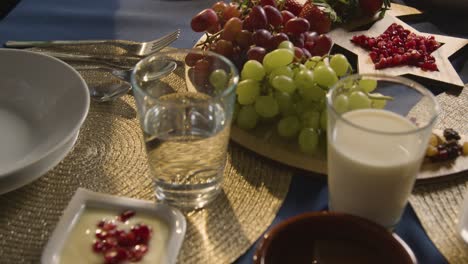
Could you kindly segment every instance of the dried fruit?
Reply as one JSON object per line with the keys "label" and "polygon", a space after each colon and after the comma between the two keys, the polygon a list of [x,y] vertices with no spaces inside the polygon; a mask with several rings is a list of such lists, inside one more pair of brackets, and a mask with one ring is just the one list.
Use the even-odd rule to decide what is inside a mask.
{"label": "dried fruit", "polygon": [[444,130],[443,134],[446,140],[460,140],[461,138],[459,134],[454,130],[450,128]]}
{"label": "dried fruit", "polygon": [[442,143],[440,139],[437,135],[432,133],[429,139],[429,144],[430,146],[434,146],[435,147],[441,143]]}
{"label": "dried fruit", "polygon": [[438,150],[437,147],[433,146],[434,145],[429,145],[426,151],[426,156],[428,157],[432,157],[438,154]]}
{"label": "dried fruit", "polygon": [[464,142],[463,146],[458,142],[461,138],[459,134],[454,129],[448,128],[443,131],[443,135],[445,140],[441,139],[438,135],[432,134],[429,141],[429,145],[426,151],[426,157],[430,158],[431,162],[437,162],[453,160],[462,155],[467,155],[468,149],[468,142]]}

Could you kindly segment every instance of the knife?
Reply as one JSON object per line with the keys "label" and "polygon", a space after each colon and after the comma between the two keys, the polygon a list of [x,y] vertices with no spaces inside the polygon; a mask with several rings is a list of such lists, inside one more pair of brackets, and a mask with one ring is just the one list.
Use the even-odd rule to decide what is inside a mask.
{"label": "knife", "polygon": [[14,48],[18,48],[41,47],[47,47],[55,45],[90,45],[97,44],[120,45],[132,45],[138,43],[133,41],[123,40],[56,40],[52,41],[8,41],[4,43],[4,47]]}
{"label": "knife", "polygon": [[[37,53],[39,53],[47,55],[66,61],[88,62],[95,63],[99,63],[118,68],[123,69],[131,69],[137,63],[141,60],[141,58],[135,57],[123,57],[104,55],[90,55],[72,54],[57,52],[45,51],[41,51]],[[133,65],[131,66],[124,66],[126,65]]]}

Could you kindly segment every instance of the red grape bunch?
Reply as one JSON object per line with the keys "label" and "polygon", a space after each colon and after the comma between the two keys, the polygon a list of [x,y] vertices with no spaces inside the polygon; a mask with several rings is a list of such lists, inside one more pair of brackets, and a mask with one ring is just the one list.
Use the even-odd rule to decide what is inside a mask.
{"label": "red grape bunch", "polygon": [[240,69],[247,60],[255,60],[262,62],[264,55],[275,49],[282,41],[290,41],[294,44],[295,61],[302,62],[313,56],[321,56],[328,53],[333,42],[325,33],[330,31],[333,22],[330,15],[310,1],[303,5],[295,0],[278,1],[274,0],[263,0],[255,1],[251,0],[241,3],[226,3],[221,1],[216,3],[210,8],[203,10],[192,18],[191,25],[192,29],[197,32],[206,32],[206,39],[198,45],[203,49],[213,51],[231,59]]}
{"label": "red grape bunch", "polygon": [[282,41],[290,41],[294,44],[295,61],[302,62],[313,56],[322,56],[328,53],[332,44],[331,38],[324,34],[331,30],[332,26],[359,16],[371,16],[379,11],[389,7],[389,0],[352,0],[348,1],[332,0],[308,1],[302,4],[295,0],[245,0],[241,2],[235,0],[229,4],[222,1],[217,2],[209,8],[203,10],[192,18],[191,27],[196,32],[206,32],[206,39],[198,45],[205,50],[210,50],[230,58],[240,69],[247,60],[262,61],[265,54],[275,49]]}

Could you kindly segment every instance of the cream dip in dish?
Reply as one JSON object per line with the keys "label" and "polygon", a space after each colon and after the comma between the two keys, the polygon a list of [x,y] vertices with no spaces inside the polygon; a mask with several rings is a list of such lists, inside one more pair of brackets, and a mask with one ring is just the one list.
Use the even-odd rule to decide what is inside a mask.
{"label": "cream dip in dish", "polygon": [[175,263],[185,234],[186,226],[185,218],[178,210],[163,204],[158,204],[148,201],[113,196],[96,193],[80,188],[75,194],[63,214],[43,252],[41,262],[50,264],[73,263],[108,263],[111,258],[120,259],[119,263]]}

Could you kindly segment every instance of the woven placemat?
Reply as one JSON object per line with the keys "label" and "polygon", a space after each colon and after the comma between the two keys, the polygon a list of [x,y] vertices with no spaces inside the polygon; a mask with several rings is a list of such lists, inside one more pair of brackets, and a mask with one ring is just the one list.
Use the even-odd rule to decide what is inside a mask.
{"label": "woven placemat", "polygon": [[[438,180],[418,182],[410,198],[410,202],[428,235],[440,251],[450,263],[468,263],[468,245],[460,237],[458,233],[457,228],[461,206],[464,195],[468,195],[468,170],[451,177],[444,177]],[[468,135],[468,88],[466,85],[461,94],[457,96],[446,93],[436,96],[441,108],[441,114],[435,126],[437,129],[453,128],[462,134]]]}
{"label": "woven placemat", "polygon": [[[0,263],[38,263],[43,248],[67,204],[78,187],[83,187],[94,191],[116,195],[149,200],[154,200],[153,187],[148,175],[147,162],[136,113],[133,96],[127,95],[112,103],[102,104],[92,103],[88,117],[80,132],[78,140],[70,154],[56,167],[38,180],[22,188],[0,196]],[[229,263],[235,260],[247,250],[272,222],[288,191],[292,172],[280,164],[262,158],[234,144],[230,144],[222,193],[214,202],[205,209],[186,214],[188,226],[183,246],[179,256],[179,263]]]}

